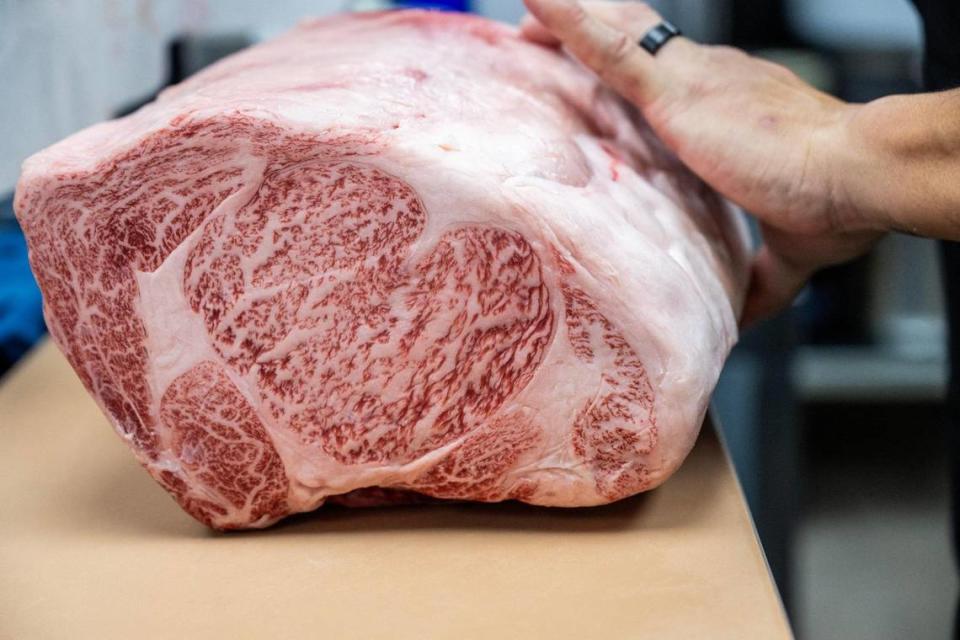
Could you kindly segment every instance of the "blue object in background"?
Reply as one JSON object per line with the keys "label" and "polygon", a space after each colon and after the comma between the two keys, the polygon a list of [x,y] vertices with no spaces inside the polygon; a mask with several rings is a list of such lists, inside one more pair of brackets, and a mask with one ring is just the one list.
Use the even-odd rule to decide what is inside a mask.
{"label": "blue object in background", "polygon": [[40,293],[29,267],[26,244],[22,233],[13,216],[11,195],[0,197],[0,375],[8,369],[41,338],[45,331],[45,327],[42,315],[42,302]]}
{"label": "blue object in background", "polygon": [[400,8],[420,8],[437,9],[451,11],[460,11],[465,12],[470,11],[470,4],[469,0],[422,0],[418,1],[412,0],[397,0],[393,3]]}

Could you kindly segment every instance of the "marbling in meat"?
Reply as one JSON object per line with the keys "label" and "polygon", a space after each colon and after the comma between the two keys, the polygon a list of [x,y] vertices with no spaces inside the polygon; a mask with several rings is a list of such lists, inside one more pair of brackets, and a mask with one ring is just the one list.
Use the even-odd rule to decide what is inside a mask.
{"label": "marbling in meat", "polygon": [[673,473],[693,445],[713,386],[735,335],[746,279],[747,244],[735,213],[662,147],[635,112],[562,54],[524,42],[507,26],[455,14],[402,12],[348,16],[305,23],[286,35],[230,57],[186,81],[130,117],[88,128],[26,161],[15,204],[27,237],[52,336],[140,462],[191,515],[216,528],[263,527],[291,513],[313,510],[329,498],[352,504],[395,499],[407,492],[442,498],[571,506],[603,504],[654,487]]}

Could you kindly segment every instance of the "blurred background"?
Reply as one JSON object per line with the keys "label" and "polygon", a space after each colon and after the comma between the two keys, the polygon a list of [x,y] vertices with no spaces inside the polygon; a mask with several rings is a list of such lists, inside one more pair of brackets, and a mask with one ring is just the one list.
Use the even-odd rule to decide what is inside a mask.
{"label": "blurred background", "polygon": [[[819,274],[789,312],[746,334],[729,361],[716,394],[715,409],[790,616],[800,638],[949,638],[957,592],[957,580],[949,541],[948,478],[942,401],[946,384],[945,332],[936,244],[922,239],[893,235],[863,260]],[[32,153],[81,128],[136,108],[167,84],[174,83],[224,55],[289,28],[302,17],[403,5],[468,10],[513,23],[524,14],[520,0],[409,2],[321,0],[0,0],[0,303],[0,376],[44,334],[39,295],[27,266],[25,247],[12,213],[12,195],[21,162]],[[652,3],[696,40],[736,45],[788,66],[819,88],[854,102],[919,90],[921,32],[918,18],[907,0],[666,0]]]}

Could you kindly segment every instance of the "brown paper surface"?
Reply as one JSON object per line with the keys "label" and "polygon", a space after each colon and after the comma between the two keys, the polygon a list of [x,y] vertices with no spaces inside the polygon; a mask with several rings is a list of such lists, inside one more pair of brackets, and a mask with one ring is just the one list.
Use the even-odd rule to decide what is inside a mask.
{"label": "brown paper surface", "polygon": [[214,638],[435,639],[534,638],[564,639],[659,638],[790,638],[790,633],[735,477],[712,428],[706,428],[684,467],[660,489],[605,507],[569,510],[533,508],[517,504],[421,506],[359,510],[324,508],[260,532],[216,534],[189,518],[136,463],[52,344],[46,343],[2,382],[0,397],[0,639]]}

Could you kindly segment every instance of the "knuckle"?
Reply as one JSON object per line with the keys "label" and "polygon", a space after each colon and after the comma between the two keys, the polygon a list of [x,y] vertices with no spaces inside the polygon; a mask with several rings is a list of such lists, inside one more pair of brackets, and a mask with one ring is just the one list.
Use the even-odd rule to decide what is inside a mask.
{"label": "knuckle", "polygon": [[787,80],[794,80],[798,78],[795,72],[789,68],[781,64],[764,60],[765,67],[775,76]]}
{"label": "knuckle", "polygon": [[580,27],[584,25],[589,17],[587,12],[581,4],[577,3],[569,7],[569,14],[566,19],[575,27]]}
{"label": "knuckle", "polygon": [[619,32],[612,37],[605,50],[603,64],[604,68],[613,69],[622,65],[629,57],[635,53],[636,44],[631,37],[624,33]]}

